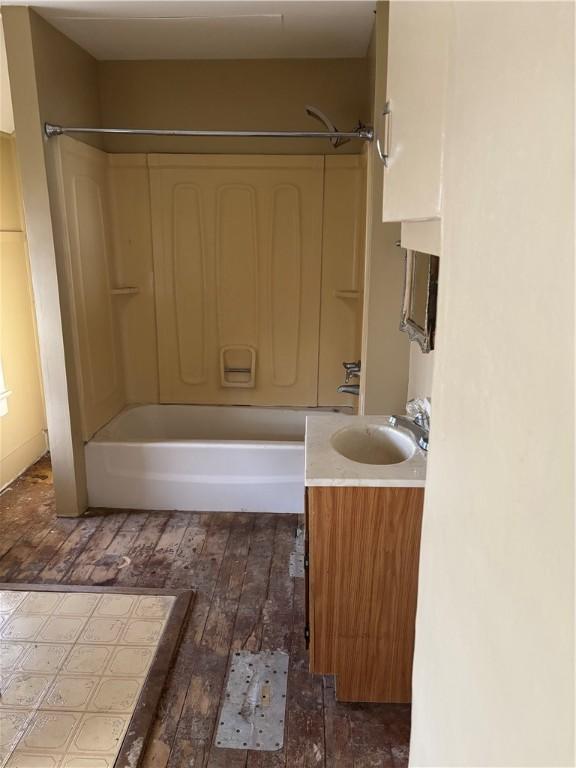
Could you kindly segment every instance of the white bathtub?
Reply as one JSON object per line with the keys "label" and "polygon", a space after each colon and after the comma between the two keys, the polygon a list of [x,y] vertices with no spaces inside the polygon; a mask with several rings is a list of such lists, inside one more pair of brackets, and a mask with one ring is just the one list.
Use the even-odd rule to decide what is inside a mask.
{"label": "white bathtub", "polygon": [[317,409],[304,409],[177,405],[145,405],[127,408],[97,433],[85,446],[89,505],[93,507],[165,510],[279,512],[304,512],[304,439],[306,414],[324,412]]}

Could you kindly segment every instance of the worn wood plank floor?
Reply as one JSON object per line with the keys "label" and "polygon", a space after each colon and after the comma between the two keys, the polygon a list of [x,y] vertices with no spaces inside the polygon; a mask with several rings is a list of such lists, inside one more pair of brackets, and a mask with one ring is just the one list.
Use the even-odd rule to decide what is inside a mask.
{"label": "worn wood plank floor", "polygon": [[[297,515],[155,512],[97,512],[79,519],[56,518],[49,460],[45,457],[0,496],[0,581],[38,583],[193,588],[197,594],[170,677],[167,682],[143,762],[143,768],[350,768],[400,768],[407,765],[411,708],[403,705],[356,705],[335,702],[333,678],[308,674],[304,635],[304,580],[289,577],[288,564],[299,519]],[[214,746],[214,735],[231,652],[237,650],[282,649],[290,653],[285,743],[282,752],[227,751]]]}

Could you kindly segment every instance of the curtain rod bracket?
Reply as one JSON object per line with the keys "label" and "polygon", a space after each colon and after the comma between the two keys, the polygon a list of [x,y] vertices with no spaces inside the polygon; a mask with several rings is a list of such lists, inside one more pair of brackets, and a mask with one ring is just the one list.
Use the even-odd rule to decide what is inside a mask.
{"label": "curtain rod bracket", "polygon": [[46,122],[44,125],[44,131],[47,138],[50,138],[58,135],[62,135],[64,131],[62,127],[58,125],[56,125]]}

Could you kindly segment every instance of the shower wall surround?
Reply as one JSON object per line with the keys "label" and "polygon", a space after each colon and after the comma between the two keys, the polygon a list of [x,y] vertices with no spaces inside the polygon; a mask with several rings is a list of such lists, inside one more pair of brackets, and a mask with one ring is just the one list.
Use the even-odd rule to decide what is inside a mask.
{"label": "shower wall surround", "polygon": [[244,156],[240,157],[150,155],[150,169],[161,402],[181,402],[274,405],[317,405],[317,366],[319,339],[322,227],[323,157]]}
{"label": "shower wall surround", "polygon": [[59,219],[64,255],[66,301],[68,305],[73,334],[76,382],[79,392],[83,436],[87,438],[119,411],[125,404],[120,338],[114,297],[111,292],[115,284],[111,222],[109,213],[107,164],[106,155],[101,151],[76,141],[68,141],[61,144],[58,153]]}
{"label": "shower wall surround", "polygon": [[364,161],[362,156],[196,155],[111,155],[67,137],[59,137],[57,154],[60,178],[62,227],[66,235],[66,287],[72,302],[76,358],[85,440],[130,402],[317,406],[350,404],[350,400],[335,391],[341,376],[341,361],[359,357],[362,301],[365,205]]}

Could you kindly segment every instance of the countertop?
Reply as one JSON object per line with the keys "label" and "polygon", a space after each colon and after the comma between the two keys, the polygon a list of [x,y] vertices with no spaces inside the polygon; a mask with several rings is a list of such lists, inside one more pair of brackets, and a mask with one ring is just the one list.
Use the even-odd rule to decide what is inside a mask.
{"label": "countertop", "polygon": [[[377,425],[389,425],[390,416],[358,416],[336,413],[332,415],[307,416],[306,423],[305,454],[305,486],[354,486],[377,487],[421,487],[425,486],[426,466],[426,454],[414,441],[415,449],[414,455],[409,459],[400,463],[385,465],[376,465],[360,463],[346,458],[336,451],[331,444],[331,436],[340,430],[350,426]],[[400,427],[394,427],[404,434],[412,437],[410,431]]]}

